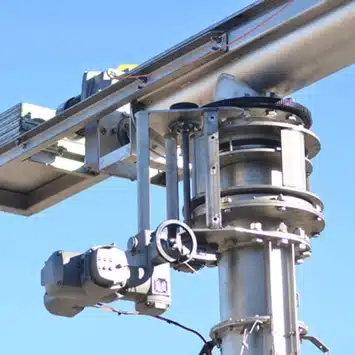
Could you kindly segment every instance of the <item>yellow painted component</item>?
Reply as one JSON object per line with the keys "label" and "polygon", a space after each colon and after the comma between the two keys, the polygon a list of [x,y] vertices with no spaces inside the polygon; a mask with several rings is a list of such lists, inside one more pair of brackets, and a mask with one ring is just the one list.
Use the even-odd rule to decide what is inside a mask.
{"label": "yellow painted component", "polygon": [[135,68],[139,65],[136,64],[122,64],[117,67],[117,71],[122,72],[123,72],[134,69]]}

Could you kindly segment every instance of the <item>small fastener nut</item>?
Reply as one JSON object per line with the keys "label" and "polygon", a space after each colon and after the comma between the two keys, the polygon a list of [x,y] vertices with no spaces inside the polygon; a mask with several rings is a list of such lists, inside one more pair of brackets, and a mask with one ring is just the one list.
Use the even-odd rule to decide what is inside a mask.
{"label": "small fastener nut", "polygon": [[299,243],[299,249],[302,250],[306,250],[307,247],[306,244],[301,243],[300,245]]}
{"label": "small fastener nut", "polygon": [[302,257],[307,258],[311,257],[312,255],[313,254],[309,251],[306,251],[302,253]]}
{"label": "small fastener nut", "polygon": [[221,202],[224,203],[231,203],[232,202],[232,198],[228,196],[224,196],[226,197],[222,197]]}
{"label": "small fastener nut", "polygon": [[262,223],[258,222],[254,222],[250,224],[250,229],[260,231],[262,230]]}
{"label": "small fastener nut", "polygon": [[275,110],[266,110],[266,113],[267,117],[272,118],[277,116],[277,111]]}
{"label": "small fastener nut", "polygon": [[288,229],[287,225],[283,222],[281,222],[278,227],[277,230],[279,232],[287,233]]}
{"label": "small fastener nut", "polygon": [[305,231],[301,228],[296,228],[294,232],[294,234],[298,235],[302,237],[305,237],[306,235]]}
{"label": "small fastener nut", "polygon": [[129,238],[129,239],[127,243],[127,247],[128,251],[133,252],[135,252],[138,246],[138,239],[136,237],[133,237]]}

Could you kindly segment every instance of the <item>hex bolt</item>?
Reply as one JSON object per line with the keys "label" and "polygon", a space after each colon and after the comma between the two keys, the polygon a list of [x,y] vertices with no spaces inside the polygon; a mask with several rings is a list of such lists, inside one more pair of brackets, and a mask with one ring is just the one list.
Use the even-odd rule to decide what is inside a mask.
{"label": "hex bolt", "polygon": [[264,240],[261,238],[255,238],[251,240],[253,241],[251,242],[257,243],[255,244],[260,244],[264,243]]}
{"label": "hex bolt", "polygon": [[302,244],[298,244],[300,245],[298,246],[300,250],[306,250],[307,247],[306,244],[300,243]]}
{"label": "hex bolt", "polygon": [[294,234],[304,237],[306,235],[304,230],[301,228],[296,228],[294,232]]}
{"label": "hex bolt", "polygon": [[136,237],[133,237],[129,238],[129,239],[127,243],[127,247],[128,251],[133,252],[137,249],[138,245],[138,239]]}
{"label": "hex bolt", "polygon": [[289,240],[285,238],[281,238],[283,239],[280,239],[277,243],[278,246],[287,245],[289,244]]}
{"label": "hex bolt", "polygon": [[262,223],[258,222],[254,222],[250,224],[250,229],[260,231],[262,230]]}
{"label": "hex bolt", "polygon": [[270,118],[273,118],[277,116],[277,111],[275,110],[266,110],[266,116]]}
{"label": "hex bolt", "polygon": [[146,84],[148,81],[148,77],[146,76],[142,76],[138,78],[142,83]]}
{"label": "hex bolt", "polygon": [[302,255],[304,258],[308,258],[311,257],[312,253],[310,251],[306,251],[302,253]]}
{"label": "hex bolt", "polygon": [[315,208],[318,212],[321,212],[322,211],[322,207],[320,205],[316,205]]}
{"label": "hex bolt", "polygon": [[63,156],[64,154],[65,149],[62,147],[58,147],[58,148],[57,152],[59,156]]}
{"label": "hex bolt", "polygon": [[211,40],[217,43],[218,44],[220,44],[222,41],[222,37],[217,35],[214,36],[213,37],[212,35]]}
{"label": "hex bolt", "polygon": [[292,115],[288,115],[286,118],[289,120],[293,121],[297,121],[297,117],[295,115],[291,114]]}
{"label": "hex bolt", "polygon": [[287,225],[283,222],[282,221],[279,225],[279,227],[277,229],[278,233],[279,232],[287,233],[288,229]]}
{"label": "hex bolt", "polygon": [[222,197],[221,200],[222,203],[227,203],[225,204],[230,203],[232,202],[232,198],[228,196],[224,196],[226,197]]}

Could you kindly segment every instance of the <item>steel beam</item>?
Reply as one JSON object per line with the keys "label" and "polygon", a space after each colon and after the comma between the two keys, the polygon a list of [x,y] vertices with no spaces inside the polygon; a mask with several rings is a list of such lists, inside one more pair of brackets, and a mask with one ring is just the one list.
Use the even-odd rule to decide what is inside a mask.
{"label": "steel beam", "polygon": [[18,159],[24,160],[53,144],[57,141],[86,126],[88,122],[97,119],[130,102],[136,100],[155,108],[167,108],[172,103],[183,101],[194,101],[200,105],[213,101],[213,89],[220,74],[225,73],[233,74],[257,91],[274,91],[282,95],[286,95],[313,83],[353,63],[355,59],[355,50],[352,34],[355,29],[355,1],[343,0],[293,0],[289,1],[260,1],[205,30],[170,50],[141,65],[113,85],[58,115],[22,136],[21,141],[11,142],[0,149],[0,167],[10,161]]}

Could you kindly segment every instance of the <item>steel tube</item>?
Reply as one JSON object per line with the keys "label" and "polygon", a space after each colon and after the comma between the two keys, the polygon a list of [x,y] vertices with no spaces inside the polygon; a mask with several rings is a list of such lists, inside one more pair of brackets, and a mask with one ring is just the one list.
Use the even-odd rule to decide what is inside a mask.
{"label": "steel tube", "polygon": [[179,210],[178,187],[178,177],[177,154],[177,145],[176,136],[172,135],[165,136],[166,171],[166,201],[167,215],[167,219],[179,219]]}
{"label": "steel tube", "polygon": [[318,5],[324,7],[324,15],[315,18],[311,16],[297,27],[299,17],[303,17],[312,10],[304,8],[300,13],[293,13],[294,25],[282,25],[265,38],[259,36],[246,48],[242,47],[230,51],[230,55],[222,55],[210,66],[202,67],[196,64],[197,68],[164,83],[157,79],[143,89],[137,89],[137,81],[127,84],[123,81],[115,84],[69,109],[25,134],[24,140],[27,144],[25,149],[14,142],[10,143],[1,149],[0,166],[19,158],[24,160],[84,127],[89,121],[99,118],[135,99],[146,105],[146,109],[165,109],[177,102],[194,102],[200,105],[213,101],[215,85],[220,74],[227,73],[234,75],[259,92],[272,91],[282,96],[290,94],[323,78],[353,63],[355,59],[355,48],[352,35],[355,29],[355,1],[345,2],[334,10],[334,2],[326,1],[319,2],[311,1],[308,5]]}
{"label": "steel tube", "polygon": [[265,247],[265,266],[267,313],[272,316],[272,320],[267,345],[269,349],[274,349],[275,353],[286,354],[299,354],[300,348],[300,342],[297,321],[296,290],[295,269],[294,246],[291,245],[286,248],[275,247],[270,242]]}
{"label": "steel tube", "polygon": [[[353,63],[355,58],[355,48],[353,41],[352,34],[355,28],[355,3],[353,1],[293,31],[280,36],[275,31],[275,38],[267,43],[262,43],[258,46],[253,46],[251,51],[224,65],[210,70],[208,75],[200,76],[196,75],[194,80],[190,79],[191,84],[182,86],[183,88],[150,105],[148,109],[162,109],[170,106],[176,102],[194,102],[201,105],[214,101],[214,87],[219,76],[224,73],[229,74],[246,83],[255,90],[261,92],[274,92],[282,96],[288,95],[321,79]],[[179,80],[184,81],[183,75],[173,83],[179,85]]]}
{"label": "steel tube", "polygon": [[[167,219],[179,219],[179,207],[178,184],[178,177],[177,154],[177,139],[176,135],[170,134],[165,137],[165,144],[166,166],[166,199]],[[176,237],[176,229],[173,225],[168,228],[168,237],[172,239]]]}
{"label": "steel tube", "polygon": [[[271,317],[271,323],[254,330],[247,338],[248,350],[248,355],[283,354],[299,354],[299,336],[297,324],[294,245],[289,245],[282,247],[278,247],[270,243],[230,249],[223,252],[219,265],[219,285],[221,322],[230,320],[237,321],[248,318]],[[222,339],[222,355],[232,355],[241,353],[241,348],[245,339],[241,331],[231,330],[226,332]],[[255,215],[256,221],[260,222],[266,228],[267,223],[263,224],[263,218]],[[248,181],[243,181],[246,186]],[[250,328],[245,329],[248,333]]]}
{"label": "steel tube", "polygon": [[182,143],[183,165],[183,185],[184,207],[184,215],[185,223],[190,224],[191,218],[191,194],[190,171],[190,135],[189,131],[184,129],[181,134],[182,138]]}
{"label": "steel tube", "polygon": [[[266,300],[265,261],[263,248],[257,249],[248,248],[243,250],[235,249],[231,249],[223,253],[222,257],[219,263],[219,284],[220,306],[220,317],[221,321],[231,320],[236,321],[249,316],[252,317],[256,315],[265,315],[267,310]],[[231,331],[222,339],[222,355],[234,355],[240,353],[244,335],[239,332]],[[266,354],[262,337],[256,333],[249,336],[249,346],[248,355],[262,355]]]}
{"label": "steel tube", "polygon": [[206,187],[205,178],[206,180],[206,173],[205,169],[206,163],[206,154],[200,154],[204,150],[205,142],[204,136],[194,136],[192,140],[193,142],[192,146],[193,152],[193,159],[192,164],[193,168],[192,171],[193,185],[193,189],[192,193],[194,198],[200,195],[205,193]]}
{"label": "steel tube", "polygon": [[[248,346],[248,355],[283,354],[299,354],[299,341],[297,325],[295,283],[293,253],[292,249],[274,248],[267,245],[257,248],[231,249],[223,253],[219,266],[220,315],[222,321],[230,320],[237,321],[250,317],[265,316],[271,315],[272,319],[271,323],[263,326],[259,329],[255,328],[252,333],[248,335],[246,342]],[[239,354],[243,345],[243,335],[236,331],[228,331],[222,340],[222,355],[232,355]]]}
{"label": "steel tube", "polygon": [[137,153],[137,181],[138,215],[138,233],[150,229],[150,180],[149,167],[150,163],[149,156],[150,158],[149,131],[149,113],[145,111],[142,111],[137,114],[136,131]]}

